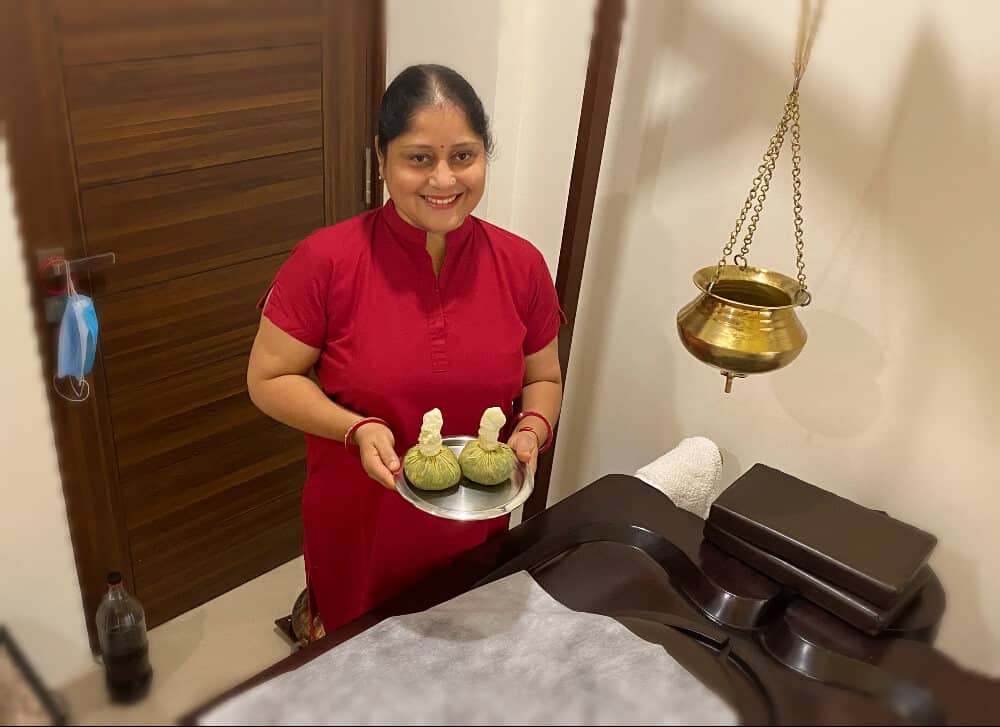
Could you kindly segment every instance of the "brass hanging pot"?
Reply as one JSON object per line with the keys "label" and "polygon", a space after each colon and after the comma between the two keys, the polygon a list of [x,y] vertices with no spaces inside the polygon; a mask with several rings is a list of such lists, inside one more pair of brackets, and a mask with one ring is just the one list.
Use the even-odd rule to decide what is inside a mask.
{"label": "brass hanging pot", "polygon": [[759,268],[724,265],[719,281],[712,285],[716,267],[707,267],[695,272],[694,283],[704,292],[679,312],[677,319],[678,330],[685,348],[698,359],[721,370],[726,377],[725,391],[729,394],[734,378],[776,370],[792,362],[801,351],[807,341],[807,334],[795,312],[796,306],[805,305],[798,281],[779,273]]}
{"label": "brass hanging pot", "polygon": [[[811,303],[804,267],[800,166],[800,143],[798,86],[807,61],[818,13],[813,19],[810,30],[805,9],[796,59],[794,83],[775,133],[772,137],[730,238],[717,265],[698,270],[692,278],[702,293],[677,313],[677,329],[683,345],[696,358],[720,370],[725,377],[725,393],[731,392],[733,378],[774,371],[791,363],[801,353],[808,336],[794,309]],[[797,277],[792,278],[777,272],[749,266],[747,259],[772,176],[785,136],[791,132],[793,200]],[[750,211],[750,218],[740,251],[732,256],[732,265],[728,261]]]}

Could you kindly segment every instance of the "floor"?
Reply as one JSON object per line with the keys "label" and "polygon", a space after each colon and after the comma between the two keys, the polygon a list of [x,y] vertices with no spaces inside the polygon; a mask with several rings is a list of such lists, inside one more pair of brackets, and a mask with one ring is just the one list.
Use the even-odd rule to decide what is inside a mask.
{"label": "floor", "polygon": [[150,631],[150,656],[154,671],[151,693],[137,704],[124,707],[112,704],[107,697],[100,664],[95,663],[93,670],[58,691],[69,709],[69,724],[136,725],[171,724],[184,714],[291,653],[291,645],[274,627],[274,620],[290,612],[295,599],[304,587],[303,561],[300,557]]}

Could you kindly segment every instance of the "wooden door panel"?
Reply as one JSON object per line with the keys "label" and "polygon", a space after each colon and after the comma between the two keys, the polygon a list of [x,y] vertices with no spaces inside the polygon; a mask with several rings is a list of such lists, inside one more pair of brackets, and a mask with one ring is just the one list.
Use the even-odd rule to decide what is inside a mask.
{"label": "wooden door panel", "polygon": [[130,534],[136,590],[145,608],[148,622],[154,625],[185,611],[301,554],[301,497],[297,491],[261,504],[252,510],[223,522],[209,513],[183,528],[162,532],[153,526]]}
{"label": "wooden door panel", "polygon": [[103,353],[109,391],[114,401],[123,392],[191,372],[223,359],[248,354],[259,320],[256,305],[287,255],[283,254],[264,258],[106,297],[98,303],[103,333]]}
{"label": "wooden door panel", "polygon": [[244,355],[225,360],[141,387],[130,389],[111,400],[112,418],[118,455],[120,480],[127,480],[213,450],[217,442],[241,440],[254,431],[265,418],[253,405],[246,392],[246,368],[248,357]]}
{"label": "wooden door panel", "polygon": [[319,40],[322,13],[319,0],[172,0],[168,2],[138,2],[134,0],[103,0],[98,4],[76,0],[61,0],[57,3],[56,17],[64,63],[70,65],[253,48],[288,45]]}
{"label": "wooden door panel", "polygon": [[296,242],[324,224],[323,195],[323,151],[313,150],[82,190],[80,195],[90,254],[114,252],[118,262],[95,290],[96,297],[280,253],[287,253]]}
{"label": "wooden door panel", "polygon": [[235,514],[250,509],[257,500],[292,491],[300,491],[305,481],[305,449],[302,433],[262,418],[256,425],[247,427],[240,436],[220,435],[212,439],[209,447],[191,457],[158,469],[134,469],[131,476],[122,480],[123,499],[127,527],[132,530],[152,525],[163,528],[173,527],[178,518],[181,523],[206,509],[223,514]]}
{"label": "wooden door panel", "polygon": [[[151,626],[192,608],[301,553],[300,497],[305,475],[303,437],[264,416],[250,403],[245,384],[247,357],[259,316],[254,305],[295,243],[314,231],[380,202],[380,188],[368,190],[375,107],[384,83],[384,41],[380,0],[35,0],[16,4],[0,26],[0,49],[14,73],[1,75],[12,156],[28,268],[60,246],[69,260],[114,251],[117,265],[79,278],[80,289],[96,298],[102,333],[91,383],[91,402],[72,406],[52,394],[51,401],[67,506],[91,643],[97,649],[94,614],[106,572],[119,569],[144,602]],[[47,294],[38,291],[34,304],[48,379],[52,374],[54,329],[44,312],[51,307]]]}
{"label": "wooden door panel", "polygon": [[321,101],[322,53],[320,44],[305,45],[70,67],[66,69],[66,96],[76,153],[80,187],[84,187],[298,151],[323,148],[323,123]]}

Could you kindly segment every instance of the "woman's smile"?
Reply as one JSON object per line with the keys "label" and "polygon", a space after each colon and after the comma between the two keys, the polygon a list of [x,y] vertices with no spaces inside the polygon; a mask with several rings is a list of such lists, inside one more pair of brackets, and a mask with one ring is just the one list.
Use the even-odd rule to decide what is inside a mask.
{"label": "woman's smile", "polygon": [[457,193],[447,196],[441,196],[421,195],[425,202],[427,202],[431,209],[440,210],[447,210],[453,208],[459,203],[462,193]]}

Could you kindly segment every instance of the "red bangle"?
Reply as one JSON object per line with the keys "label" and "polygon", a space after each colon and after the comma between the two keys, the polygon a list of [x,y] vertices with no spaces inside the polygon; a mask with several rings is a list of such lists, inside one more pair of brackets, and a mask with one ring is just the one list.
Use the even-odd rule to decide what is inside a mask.
{"label": "red bangle", "polygon": [[344,437],[344,445],[349,448],[354,433],[362,426],[369,423],[377,423],[389,427],[388,423],[383,419],[375,417],[367,417],[360,420],[350,427]]}
{"label": "red bangle", "polygon": [[[523,411],[517,415],[515,422],[515,430],[517,423],[528,417],[535,417],[541,420],[545,425],[547,432],[547,436],[545,441],[539,449],[539,454],[543,453],[551,446],[553,435],[553,430],[551,425],[547,418],[539,412],[533,411]],[[516,431],[528,429],[527,426]],[[537,433],[531,430],[537,436]]]}

